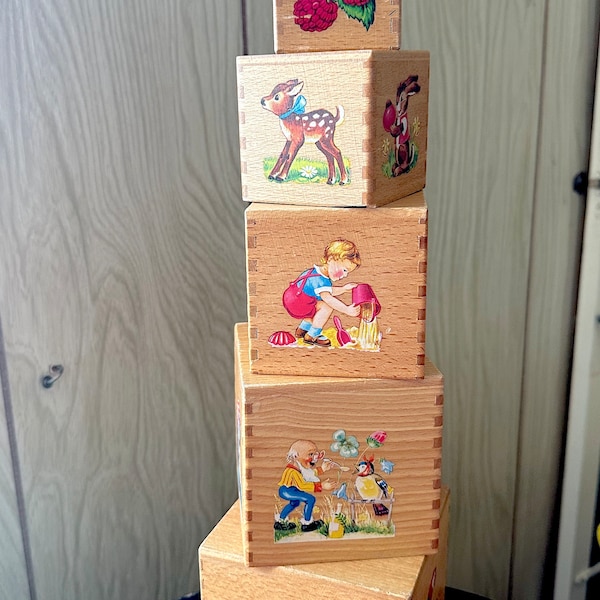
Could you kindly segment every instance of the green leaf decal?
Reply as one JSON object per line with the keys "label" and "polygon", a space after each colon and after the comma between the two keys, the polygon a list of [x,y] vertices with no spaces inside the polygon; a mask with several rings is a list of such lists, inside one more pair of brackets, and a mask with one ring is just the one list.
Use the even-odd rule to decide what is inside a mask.
{"label": "green leaf decal", "polygon": [[362,5],[349,4],[343,0],[334,0],[338,5],[348,16],[361,22],[365,27],[367,31],[375,20],[375,12],[376,8],[375,4],[375,0],[370,0]]}

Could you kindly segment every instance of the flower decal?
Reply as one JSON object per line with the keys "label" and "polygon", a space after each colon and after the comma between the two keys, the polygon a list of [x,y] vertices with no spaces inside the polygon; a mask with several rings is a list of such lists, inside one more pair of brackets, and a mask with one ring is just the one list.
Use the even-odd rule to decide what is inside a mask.
{"label": "flower decal", "polygon": [[347,483],[345,482],[340,485],[340,487],[332,492],[332,495],[340,499],[346,500],[347,501],[348,500],[347,491]]}
{"label": "flower decal", "polygon": [[333,433],[334,442],[331,444],[330,449],[334,452],[338,452],[344,458],[353,458],[358,456],[359,443],[356,437],[352,435],[346,436],[346,431],[340,429]]}
{"label": "flower decal", "polygon": [[388,138],[385,138],[382,144],[382,148],[381,150],[384,157],[386,158],[388,157],[391,150],[391,144]]}
{"label": "flower decal", "polygon": [[379,460],[381,467],[382,471],[386,474],[388,474],[392,473],[395,463],[384,458],[382,458]]}
{"label": "flower decal", "polygon": [[415,117],[411,126],[411,137],[415,137],[418,136],[421,129],[421,123],[418,117]]}
{"label": "flower decal", "polygon": [[382,446],[386,439],[387,435],[385,431],[379,430],[372,433],[366,440],[369,447],[374,448],[378,448]]}
{"label": "flower decal", "polygon": [[307,179],[312,179],[318,174],[318,170],[313,166],[312,165],[308,165],[301,168],[300,171],[301,176]]}

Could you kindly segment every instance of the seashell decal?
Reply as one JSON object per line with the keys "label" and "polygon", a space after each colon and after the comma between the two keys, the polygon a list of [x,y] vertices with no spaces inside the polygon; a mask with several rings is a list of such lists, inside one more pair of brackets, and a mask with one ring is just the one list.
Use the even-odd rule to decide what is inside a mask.
{"label": "seashell decal", "polygon": [[290,333],[286,331],[276,331],[269,337],[268,342],[273,346],[288,346],[294,344],[296,341],[295,337]]}

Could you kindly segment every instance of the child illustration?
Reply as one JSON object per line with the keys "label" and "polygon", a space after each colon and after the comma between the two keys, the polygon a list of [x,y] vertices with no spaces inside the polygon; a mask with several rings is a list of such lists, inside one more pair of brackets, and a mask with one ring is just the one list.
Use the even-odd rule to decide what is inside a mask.
{"label": "child illustration", "polygon": [[306,270],[288,287],[283,296],[283,305],[292,317],[302,319],[295,332],[295,337],[309,344],[324,347],[330,346],[331,342],[327,337],[321,334],[324,327],[335,310],[351,317],[357,317],[360,313],[360,306],[353,304],[346,304],[337,297],[355,288],[357,284],[351,282],[341,286],[334,286],[333,283],[346,277],[361,265],[361,261],[359,251],[354,243],[345,239],[337,239],[327,244],[320,264]]}
{"label": "child illustration", "polygon": [[[314,531],[324,524],[322,520],[313,520],[312,514],[316,500],[314,493],[324,491],[330,491],[336,486],[328,480],[322,481],[319,476],[337,465],[333,462],[323,458],[325,453],[319,450],[315,443],[309,440],[296,440],[291,446],[287,455],[287,464],[279,482],[279,496],[288,502],[276,517],[274,528],[278,530],[288,530],[296,528],[296,524],[288,520],[288,516],[297,508],[304,504],[301,521],[301,530],[305,532]],[[317,466],[318,461],[322,461],[321,466]]]}

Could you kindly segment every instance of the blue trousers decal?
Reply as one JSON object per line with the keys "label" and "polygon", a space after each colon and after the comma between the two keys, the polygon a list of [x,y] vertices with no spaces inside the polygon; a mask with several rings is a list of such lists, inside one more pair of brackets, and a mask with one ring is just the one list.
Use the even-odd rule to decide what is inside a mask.
{"label": "blue trousers decal", "polygon": [[295,509],[302,503],[305,503],[304,512],[304,519],[308,522],[312,520],[312,513],[316,500],[316,498],[310,493],[302,491],[295,487],[280,486],[279,490],[279,494],[281,498],[288,501],[288,503],[283,509],[280,514],[281,519],[285,519]]}

